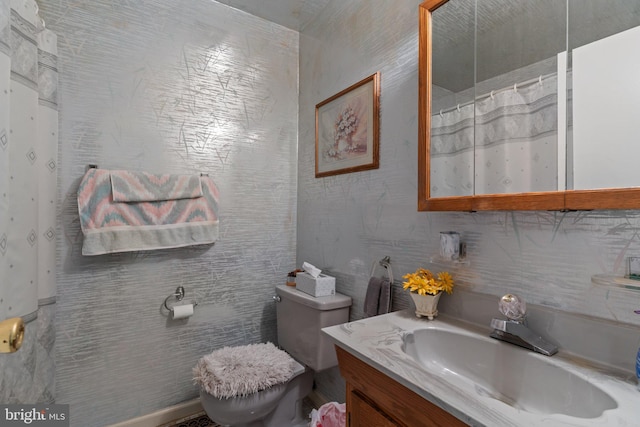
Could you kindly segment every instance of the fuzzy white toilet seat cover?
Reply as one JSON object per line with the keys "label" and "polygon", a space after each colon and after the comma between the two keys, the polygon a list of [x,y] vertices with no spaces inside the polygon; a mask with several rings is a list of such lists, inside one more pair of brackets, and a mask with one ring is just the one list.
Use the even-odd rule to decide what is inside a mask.
{"label": "fuzzy white toilet seat cover", "polygon": [[194,380],[206,392],[217,398],[227,398],[239,396],[245,396],[268,388],[274,385],[287,382],[293,374],[296,363],[294,359],[284,351],[279,349],[273,344],[269,342],[265,343],[222,348],[202,357],[193,369]]}

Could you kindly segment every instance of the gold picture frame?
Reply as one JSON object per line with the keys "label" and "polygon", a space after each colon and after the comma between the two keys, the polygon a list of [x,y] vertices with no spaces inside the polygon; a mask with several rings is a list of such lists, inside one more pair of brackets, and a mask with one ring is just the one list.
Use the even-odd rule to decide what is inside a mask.
{"label": "gold picture frame", "polygon": [[379,114],[380,72],[377,72],[316,105],[315,114],[316,124],[315,145],[316,153],[315,174],[316,178],[379,168]]}

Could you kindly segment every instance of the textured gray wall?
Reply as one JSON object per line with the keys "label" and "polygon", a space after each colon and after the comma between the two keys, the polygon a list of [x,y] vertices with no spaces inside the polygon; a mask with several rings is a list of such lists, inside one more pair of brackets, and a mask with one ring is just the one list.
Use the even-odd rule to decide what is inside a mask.
{"label": "textured gray wall", "polygon": [[[603,273],[625,275],[624,257],[640,255],[640,213],[636,211],[552,212],[433,213],[417,212],[417,10],[420,0],[353,0],[348,2],[332,0],[317,20],[303,29],[300,36],[300,87],[297,260],[310,262],[336,275],[338,290],[353,297],[352,318],[362,318],[364,296],[372,262],[391,256],[396,283],[400,284],[402,275],[421,267],[451,271],[459,286],[474,291],[498,296],[510,291],[519,293],[529,302],[633,324],[640,325],[640,316],[633,314],[633,309],[640,309],[640,292],[595,286],[591,282],[591,275]],[[378,70],[381,74],[380,169],[318,179],[314,178],[314,105]],[[430,265],[429,257],[438,253],[440,230],[457,230],[468,244],[470,266]],[[328,371],[318,376],[319,391],[334,399],[344,399],[343,386],[336,371]],[[413,305],[397,285],[395,309]]]}
{"label": "textured gray wall", "polygon": [[[208,1],[83,2],[52,0],[40,4],[47,23],[60,36],[61,97],[60,178],[63,238],[59,242],[56,362],[58,403],[71,403],[74,426],[103,425],[139,415],[196,396],[189,371],[199,356],[214,348],[275,338],[274,307],[268,302],[272,289],[295,264],[307,260],[336,275],[338,290],[354,297],[353,318],[359,318],[372,262],[391,255],[396,281],[419,266],[452,270],[461,287],[498,296],[508,290],[522,293],[527,301],[640,325],[630,310],[640,307],[639,293],[593,287],[589,276],[603,272],[624,274],[623,257],[640,253],[638,212],[422,213],[416,212],[417,94],[417,0],[331,0],[314,24],[307,25],[300,35],[300,69],[299,128],[297,88],[298,34]],[[212,247],[86,258],[79,254],[81,240],[74,198],[75,189],[86,164],[174,172],[209,172],[222,188],[221,240]],[[378,70],[382,71],[381,169],[320,179],[314,178],[314,105]],[[438,232],[447,229],[459,230],[469,245],[470,266],[457,268],[428,264],[428,257],[438,251]],[[187,324],[171,324],[159,312],[160,302],[180,284],[184,284],[190,297],[196,293],[201,304]],[[343,399],[343,385],[335,369],[317,376],[320,390],[335,400]],[[395,309],[410,306],[408,296],[397,288]],[[299,139],[299,159],[296,167],[296,135]]]}
{"label": "textured gray wall", "polygon": [[[209,0],[88,1],[52,0],[41,3],[41,14],[59,39],[60,91],[60,226],[62,238],[58,242],[58,299],[56,319],[56,402],[71,404],[72,426],[101,426],[141,415],[198,396],[190,372],[199,357],[221,346],[275,340],[275,308],[271,300],[275,288],[295,266],[295,248],[298,69],[298,33]],[[102,167],[174,173],[208,173],[217,183],[221,192],[220,239],[214,246],[91,257],[80,256],[81,239],[75,195],[80,178],[89,162]],[[186,288],[187,300],[198,299],[196,314],[187,321],[169,322],[159,306],[180,284]]]}

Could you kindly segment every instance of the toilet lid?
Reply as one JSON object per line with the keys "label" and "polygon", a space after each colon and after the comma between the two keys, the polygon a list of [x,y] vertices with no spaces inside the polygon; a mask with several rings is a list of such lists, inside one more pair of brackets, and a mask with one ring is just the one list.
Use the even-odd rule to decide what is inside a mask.
{"label": "toilet lid", "polygon": [[312,296],[289,286],[283,285],[276,285],[276,293],[282,298],[286,298],[294,301],[294,302],[308,306],[314,309],[323,311],[340,309],[341,308],[352,306],[352,301],[351,297],[337,293],[335,295],[331,295],[319,297]]}
{"label": "toilet lid", "polygon": [[270,387],[274,385],[288,382],[294,373],[301,368],[304,372],[304,367],[298,363],[284,351],[279,349],[273,343],[264,343],[222,348],[202,357],[193,370],[194,379],[207,393],[219,398],[227,398],[252,394]]}

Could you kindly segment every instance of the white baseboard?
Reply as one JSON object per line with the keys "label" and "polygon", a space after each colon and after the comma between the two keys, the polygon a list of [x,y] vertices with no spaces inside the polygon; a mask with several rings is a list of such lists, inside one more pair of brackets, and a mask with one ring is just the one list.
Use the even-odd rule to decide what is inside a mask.
{"label": "white baseboard", "polygon": [[[199,398],[198,398],[165,408],[158,411],[108,426],[109,427],[157,427],[170,422],[204,411]],[[316,391],[313,391],[307,396],[316,409],[329,401],[326,397]]]}
{"label": "white baseboard", "polygon": [[109,426],[107,427],[157,427],[175,420],[181,419],[204,410],[198,398],[165,408],[153,413],[138,417]]}

